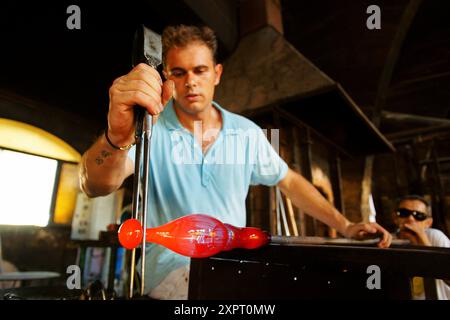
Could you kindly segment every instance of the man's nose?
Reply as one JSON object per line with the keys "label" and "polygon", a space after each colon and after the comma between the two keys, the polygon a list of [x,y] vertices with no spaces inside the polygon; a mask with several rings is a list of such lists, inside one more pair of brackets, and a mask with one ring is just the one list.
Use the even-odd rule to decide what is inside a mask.
{"label": "man's nose", "polygon": [[409,222],[414,222],[415,220],[414,216],[411,214],[410,214],[407,219],[408,219]]}
{"label": "man's nose", "polygon": [[185,82],[185,86],[188,87],[192,87],[196,86],[197,83],[196,76],[193,72],[187,72]]}

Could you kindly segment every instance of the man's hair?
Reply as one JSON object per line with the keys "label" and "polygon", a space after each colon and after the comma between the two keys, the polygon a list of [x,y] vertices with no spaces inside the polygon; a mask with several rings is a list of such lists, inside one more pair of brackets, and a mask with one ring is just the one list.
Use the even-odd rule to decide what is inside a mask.
{"label": "man's hair", "polygon": [[217,46],[217,40],[214,31],[210,28],[206,26],[195,26],[178,25],[174,26],[169,26],[164,29],[162,36],[162,58],[164,67],[165,67],[166,55],[169,50],[174,47],[179,48],[185,47],[192,43],[198,42],[203,44],[207,46],[211,51],[213,58],[214,63],[216,62]]}
{"label": "man's hair", "polygon": [[411,195],[406,195],[401,197],[397,199],[396,204],[396,208],[398,208],[401,202],[408,200],[415,200],[420,201],[425,204],[425,205],[427,209],[427,212],[429,215],[431,210],[429,202],[422,196],[413,194],[409,194]]}

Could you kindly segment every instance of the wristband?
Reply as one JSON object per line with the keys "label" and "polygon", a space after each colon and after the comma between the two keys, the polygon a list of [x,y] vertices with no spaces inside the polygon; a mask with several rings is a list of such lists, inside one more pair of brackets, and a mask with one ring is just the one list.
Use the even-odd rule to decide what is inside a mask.
{"label": "wristband", "polygon": [[132,144],[120,147],[121,146],[116,146],[116,145],[112,143],[108,136],[108,131],[106,128],[105,133],[105,137],[110,146],[114,148],[114,149],[121,150],[128,150],[136,143],[132,143]]}

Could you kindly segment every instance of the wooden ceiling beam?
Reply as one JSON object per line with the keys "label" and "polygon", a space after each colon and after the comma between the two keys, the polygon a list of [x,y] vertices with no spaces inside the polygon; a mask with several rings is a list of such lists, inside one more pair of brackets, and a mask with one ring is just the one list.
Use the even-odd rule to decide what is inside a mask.
{"label": "wooden ceiling beam", "polygon": [[392,76],[400,54],[400,52],[407,34],[419,8],[423,0],[410,0],[402,16],[388,53],[379,82],[374,106],[374,110],[372,122],[377,126],[379,126],[381,119],[381,112],[385,104],[391,82]]}

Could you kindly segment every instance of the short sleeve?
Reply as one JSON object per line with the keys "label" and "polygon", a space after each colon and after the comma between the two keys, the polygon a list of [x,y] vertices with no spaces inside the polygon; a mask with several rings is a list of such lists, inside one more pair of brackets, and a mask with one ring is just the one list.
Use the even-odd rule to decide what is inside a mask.
{"label": "short sleeve", "polygon": [[[277,184],[286,176],[288,169],[286,162],[280,157],[275,149],[270,143],[262,130],[258,127],[257,131],[253,158],[253,167],[250,184],[255,185],[261,184],[268,186],[273,186]],[[273,145],[278,148],[278,143]]]}
{"label": "short sleeve", "polygon": [[428,228],[430,229],[426,229],[427,234],[433,246],[439,247],[450,248],[450,239],[440,230],[432,228]]}

